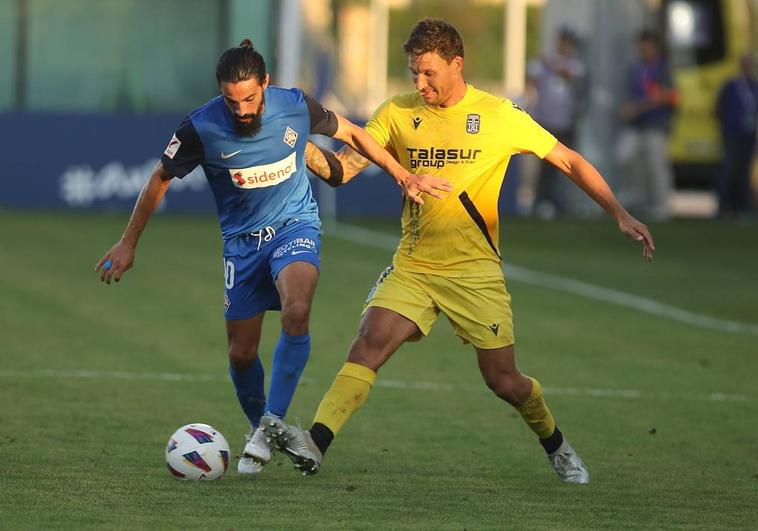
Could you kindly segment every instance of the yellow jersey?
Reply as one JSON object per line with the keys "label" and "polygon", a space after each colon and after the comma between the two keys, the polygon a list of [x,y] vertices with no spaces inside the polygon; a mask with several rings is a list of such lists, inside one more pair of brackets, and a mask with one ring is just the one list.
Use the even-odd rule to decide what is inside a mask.
{"label": "yellow jersey", "polygon": [[526,113],[509,100],[499,98],[468,84],[464,98],[453,106],[444,108],[426,104],[417,92],[394,96],[380,105],[366,126],[366,130],[382,145],[394,154],[399,162],[412,173],[425,173],[445,178],[452,183],[453,189],[443,200],[427,197],[423,206],[409,201],[404,201],[402,217],[402,236],[393,260],[396,266],[408,271],[449,276],[483,276],[502,275],[499,246],[498,198],[511,155],[530,152],[543,159],[556,145],[556,138],[539,125]]}

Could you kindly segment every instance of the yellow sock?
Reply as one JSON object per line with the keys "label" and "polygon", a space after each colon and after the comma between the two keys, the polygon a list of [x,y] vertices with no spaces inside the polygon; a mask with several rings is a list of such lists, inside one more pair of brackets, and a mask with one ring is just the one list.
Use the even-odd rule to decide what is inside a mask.
{"label": "yellow sock", "polygon": [[552,435],[555,429],[555,422],[553,417],[546,405],[544,400],[540,383],[536,379],[529,377],[532,381],[532,392],[525,402],[516,408],[532,431],[536,433],[540,439],[546,439]]}
{"label": "yellow sock", "polygon": [[350,362],[346,362],[336,377],[331,387],[322,400],[315,415],[314,422],[324,424],[336,435],[353,413],[363,405],[376,379],[376,372],[364,366]]}

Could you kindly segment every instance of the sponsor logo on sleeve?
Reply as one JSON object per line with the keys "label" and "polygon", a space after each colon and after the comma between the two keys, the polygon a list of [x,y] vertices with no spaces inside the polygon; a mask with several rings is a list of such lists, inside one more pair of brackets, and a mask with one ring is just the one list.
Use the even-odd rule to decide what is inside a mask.
{"label": "sponsor logo on sleeve", "polygon": [[296,160],[296,152],[292,152],[289,156],[279,161],[273,163],[245,168],[237,169],[229,169],[230,176],[233,183],[236,187],[246,189],[262,188],[276,185],[290,178],[297,171]]}
{"label": "sponsor logo on sleeve", "polygon": [[181,142],[174,133],[171,140],[165,150],[164,153],[168,158],[173,159],[181,146]]}

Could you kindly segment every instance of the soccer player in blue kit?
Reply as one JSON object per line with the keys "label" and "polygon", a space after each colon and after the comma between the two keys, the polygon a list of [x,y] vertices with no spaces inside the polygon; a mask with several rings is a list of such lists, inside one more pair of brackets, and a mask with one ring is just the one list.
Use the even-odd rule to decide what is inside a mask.
{"label": "soccer player in blue kit", "polygon": [[[272,446],[258,425],[263,413],[284,418],[310,353],[309,313],[319,274],[320,256],[320,220],[306,172],[304,153],[308,134],[323,134],[344,141],[392,175],[410,200],[423,204],[422,191],[439,198],[450,188],[445,180],[425,175],[412,175],[361,128],[321,106],[298,88],[286,89],[270,85],[264,59],[247,38],[238,46],[226,50],[217,61],[216,75],[221,95],[192,111],[179,126],[156,167],[142,189],[122,238],[95,264],[103,282],[118,281],[133,264],[137,242],[152,213],[160,203],[173,177],[182,178],[199,165],[203,168],[215,198],[224,243],[225,295],[224,299],[230,373],[241,406],[251,426],[237,472],[255,475],[270,460]],[[281,310],[281,332],[273,354],[268,397],[264,391],[264,368],[258,355],[264,313],[268,310]],[[330,184],[339,185],[339,164],[329,151],[323,153],[338,172]]]}

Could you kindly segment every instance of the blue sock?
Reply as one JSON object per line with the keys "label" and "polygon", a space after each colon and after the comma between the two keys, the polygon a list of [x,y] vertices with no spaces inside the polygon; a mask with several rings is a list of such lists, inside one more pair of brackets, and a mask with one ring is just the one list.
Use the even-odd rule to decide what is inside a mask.
{"label": "blue sock", "polygon": [[294,395],[297,385],[308,359],[310,348],[310,335],[292,336],[282,330],[273,355],[268,401],[266,405],[266,411],[280,418],[284,418]]}
{"label": "blue sock", "polygon": [[235,387],[238,399],[242,409],[249,421],[251,425],[257,427],[264,410],[266,399],[264,389],[264,368],[259,357],[257,357],[250,367],[242,371],[237,371],[230,363],[230,375]]}

